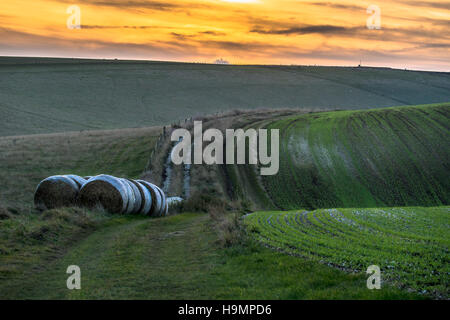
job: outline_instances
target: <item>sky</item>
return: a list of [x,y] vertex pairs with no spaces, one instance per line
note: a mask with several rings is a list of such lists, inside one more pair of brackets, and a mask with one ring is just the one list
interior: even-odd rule
[[[36,56],[61,57],[138,59],[212,63],[218,59],[234,64],[281,64],[354,66],[360,63],[364,66],[377,66],[423,70],[450,71],[450,0],[417,1],[351,0],[187,0],[0,0],[0,56]],[[72,28],[78,24],[74,11],[67,10],[74,5],[80,10],[79,28]]]

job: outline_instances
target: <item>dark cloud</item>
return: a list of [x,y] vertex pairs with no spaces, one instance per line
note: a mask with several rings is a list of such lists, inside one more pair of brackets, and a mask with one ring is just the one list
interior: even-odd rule
[[117,1],[111,0],[78,0],[77,2],[81,4],[85,4],[99,6],[103,6],[119,8],[143,8],[157,10],[161,10],[163,11],[173,9],[179,6],[170,2],[166,2],[150,0],[137,0],[129,1],[115,0]]
[[340,3],[324,2],[309,2],[305,4],[307,4],[317,6],[328,7],[337,9],[354,10],[354,11],[359,10],[366,10],[366,7],[359,6],[355,5],[345,4]]
[[206,8],[211,6],[206,4],[196,3],[182,3],[171,1],[147,0],[132,0],[128,1],[120,0],[77,0],[76,3],[80,4],[84,4],[97,6],[112,7],[120,9],[146,9],[162,11],[170,11],[182,9],[187,10],[195,8]]
[[223,32],[211,31],[201,31],[203,32],[199,32],[199,34],[209,35],[218,36],[224,36],[227,34]]
[[97,25],[81,25],[81,28],[84,29],[173,29],[168,27],[167,28],[163,27],[155,26],[142,26],[144,25],[138,26],[129,26],[125,25],[119,26]]
[[450,2],[442,2],[424,1],[399,1],[400,3],[405,4],[411,6],[426,7],[439,9],[443,9],[450,10]]
[[339,26],[329,25],[312,25],[310,26],[292,27],[276,29],[265,29],[257,26],[251,29],[250,32],[262,34],[281,35],[293,35],[314,34],[312,33],[319,34],[350,34],[355,32],[355,28],[351,28]]

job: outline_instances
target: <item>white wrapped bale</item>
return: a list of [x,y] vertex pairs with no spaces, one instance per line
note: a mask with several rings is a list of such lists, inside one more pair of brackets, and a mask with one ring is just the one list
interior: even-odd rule
[[129,184],[126,179],[120,178],[116,178],[119,179],[121,181],[124,186],[125,187],[128,199],[127,207],[125,211],[125,214],[129,214],[133,213],[135,202],[135,198],[133,190]]
[[156,187],[161,195],[161,203],[162,201],[161,210],[159,212],[158,216],[163,216],[167,215],[167,203],[165,195],[161,188],[160,189],[157,185]]
[[34,197],[34,204],[38,210],[42,211],[55,208],[72,206],[76,205],[79,188],[76,182],[67,176],[52,176],[45,179],[39,183],[36,189]]
[[130,213],[136,214],[140,212],[141,207],[142,203],[142,199],[141,194],[138,188],[131,180],[127,179],[124,179],[122,180],[130,186],[133,193],[133,205],[132,212]]
[[83,185],[87,182],[87,180],[77,175],[63,175],[71,179],[77,184],[79,189],[81,189]]
[[152,200],[152,204],[150,212],[150,216],[159,216],[162,209],[162,198],[160,192],[158,191],[158,187],[151,183],[143,180],[136,180],[140,183],[145,186],[150,193],[151,195]]
[[152,204],[152,198],[151,194],[147,188],[143,184],[139,182],[134,180],[129,180],[133,183],[134,183],[139,190],[141,196],[142,204],[141,202],[141,207],[139,211],[140,214],[145,215],[149,215],[151,210]]
[[129,208],[129,197],[132,192],[128,184],[125,185],[119,178],[107,175],[100,175],[90,179],[81,189],[79,195],[79,203],[84,206],[90,208],[95,208],[99,206],[103,207],[106,210],[111,213],[118,213],[120,214],[127,213]]

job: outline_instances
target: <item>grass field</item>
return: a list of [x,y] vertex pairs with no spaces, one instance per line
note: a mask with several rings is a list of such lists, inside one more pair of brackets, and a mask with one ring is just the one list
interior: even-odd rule
[[360,109],[450,101],[450,73],[418,72],[377,68],[304,67],[288,66],[233,66],[134,61],[24,58],[4,58],[0,59],[0,136],[73,131],[91,129],[107,129],[144,127],[169,124],[188,117],[222,111],[238,109],[273,108],[330,109]]
[[[8,253],[0,255],[2,269],[0,273],[0,299],[224,299],[417,299],[422,297],[387,286],[381,290],[368,290],[365,286],[365,276],[347,273],[315,262],[303,260],[264,248],[251,242],[229,248],[223,248],[217,244],[217,236],[212,221],[207,214],[184,214],[158,219],[151,219],[130,216],[112,217],[90,214],[92,219],[96,218],[97,222],[83,222],[84,233],[69,229],[68,225],[76,220],[76,213],[64,210],[51,212],[47,221],[60,221],[65,217],[72,216],[72,221],[66,221],[58,232],[40,239],[34,239],[23,235],[13,237],[34,258],[23,271],[24,262],[17,263],[18,253]],[[79,265],[82,271],[82,289],[70,291],[66,287],[66,267],[72,264]],[[12,266],[11,260],[16,261],[16,268],[6,272],[4,266]],[[32,250],[43,247],[47,248],[36,253]],[[5,230],[5,225],[0,225],[1,229]],[[57,249],[49,245],[58,245]],[[75,233],[79,238],[73,239]],[[73,241],[67,240],[70,235]]]
[[271,129],[280,128],[280,169],[278,174],[264,177],[263,182],[270,197],[277,207],[285,209],[307,208],[368,207],[399,206],[431,206],[448,205],[450,197],[449,163],[450,155],[450,104],[443,104],[409,107],[400,107],[362,111],[343,111],[316,113],[287,117],[274,121],[265,127]]
[[[259,66],[224,66],[168,63],[80,60],[0,58],[0,268],[0,299],[322,299],[403,299],[448,298],[449,194],[449,126],[450,104],[365,110],[306,113],[312,111],[342,107],[353,109],[450,100],[450,77],[446,73],[412,72],[386,69]],[[217,200],[219,205],[205,214],[190,212],[158,219],[135,216],[120,216],[77,208],[64,208],[38,213],[33,208],[33,193],[39,181],[50,175],[71,173],[83,176],[104,173],[133,178],[146,176],[161,184],[170,141],[158,142],[162,127],[64,132],[59,131],[132,127],[167,124],[186,117],[230,109],[302,107],[302,113],[291,110],[250,113],[235,112],[221,118],[212,116],[208,125],[222,129],[253,126],[281,129],[280,172],[275,176],[260,177],[253,166],[192,166],[190,170],[191,191]],[[296,209],[288,212],[273,211],[252,213],[232,228],[225,223],[231,214],[225,212],[225,207],[248,212],[252,204],[261,209]],[[82,291],[69,291],[66,287],[66,267],[72,264],[80,265],[82,272]],[[383,281],[381,290],[367,290],[365,269],[372,264],[381,265]],[[179,196],[183,167],[173,167],[170,194]]]
[[[207,214],[190,213],[157,219],[134,216],[114,216],[106,213],[73,208],[54,209],[40,215],[31,209],[32,197],[36,181],[49,174],[72,172],[84,175],[105,172],[135,177],[144,169],[159,128],[2,138],[2,173],[5,187],[1,189],[2,202],[12,206],[8,217],[0,216],[0,299],[112,299],[176,299],[213,299],[217,298],[232,299],[419,299],[424,297],[389,286],[377,291],[366,289],[366,275],[352,274],[312,261],[304,260],[262,247],[244,235],[239,243],[225,248],[221,243],[216,221]],[[82,291],[69,291],[66,287],[66,267],[71,264],[78,264],[82,271]]]
[[0,206],[22,210],[29,209],[33,206],[33,196],[37,184],[46,177],[59,174],[95,175],[103,173],[126,177],[135,178],[139,177],[147,163],[148,159],[160,132],[160,128],[129,129],[106,131],[91,131],[56,134],[7,137],[0,137],[0,180],[3,184],[0,190]]
[[344,269],[364,272],[370,264],[380,266],[383,279],[398,286],[411,289],[417,292],[432,294],[436,297],[448,298],[450,276],[448,249],[450,244],[449,223],[450,207],[425,208],[421,207],[402,208],[350,209],[319,209],[314,211],[300,210],[284,212],[258,212],[246,216],[246,223],[255,238],[264,244],[290,254],[296,255]]

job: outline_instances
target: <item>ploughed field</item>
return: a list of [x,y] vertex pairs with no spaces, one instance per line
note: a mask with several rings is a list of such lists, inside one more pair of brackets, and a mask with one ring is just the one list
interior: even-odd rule
[[320,209],[312,211],[300,210],[281,212],[257,212],[246,216],[245,222],[253,237],[265,245],[283,252],[303,257],[349,271],[363,272],[371,265],[378,265],[381,270],[382,281],[386,280],[400,287],[443,298],[449,298],[450,272],[449,255],[450,235],[448,231],[450,227],[449,220],[450,206],[424,208],[420,207],[386,208]]
[[141,127],[169,124],[188,117],[238,109],[275,108],[294,108],[315,110],[326,109],[363,109],[450,101],[450,73],[406,71],[382,68],[355,68],[299,66],[230,66],[184,63],[72,59],[18,58],[1,57],[0,62],[0,136],[102,129]]
[[270,198],[276,207],[287,210],[301,208],[375,207],[392,206],[431,206],[448,205],[450,198],[450,118],[450,103],[423,106],[399,107],[370,110],[325,112],[291,116],[275,120],[267,125],[267,129],[280,129],[280,168],[277,175],[263,177],[263,183]]

